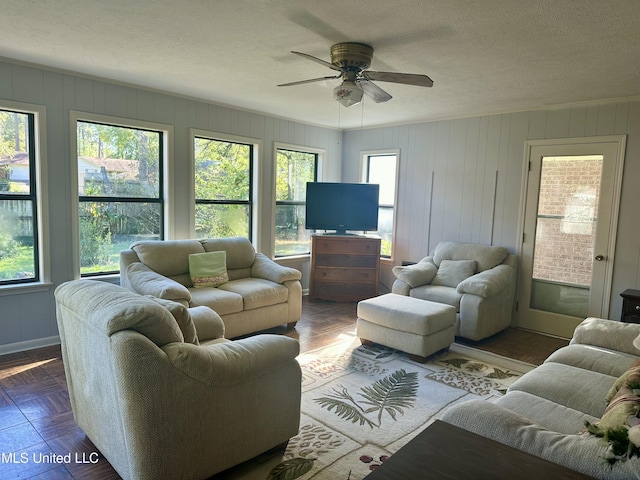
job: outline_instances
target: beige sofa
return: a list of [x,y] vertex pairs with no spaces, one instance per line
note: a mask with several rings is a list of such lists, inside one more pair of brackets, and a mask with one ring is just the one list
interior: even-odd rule
[[174,302],[141,296],[114,285],[94,280],[76,280],[60,285],[55,292],[57,318],[62,344],[62,355],[72,409],[76,422],[124,480],[203,479],[276,447],[281,447],[298,432],[301,391],[301,371],[295,357],[299,354],[299,343],[292,338],[275,335],[260,335],[236,341],[223,339],[224,326],[219,316],[207,307],[187,308]]
[[[301,273],[295,269],[281,266],[261,253],[256,253],[250,241],[243,237],[216,239],[153,241],[143,241],[134,243],[120,254],[121,286],[138,293],[176,301],[188,307],[208,306],[220,315],[225,325],[227,338],[232,338],[285,324],[292,326],[301,318],[302,300]],[[225,251],[229,281],[218,287],[206,287],[194,288],[189,271],[189,255],[215,251]]]
[[[494,402],[472,400],[449,408],[443,415],[443,420],[484,436],[600,479],[621,480],[640,478],[640,458],[635,456],[625,461],[620,460],[609,466],[607,459],[614,460],[605,439],[586,432],[585,422],[612,425],[621,420],[620,429],[628,422],[629,413],[624,410],[630,407],[635,412],[640,406],[640,397],[632,393],[625,399],[626,394],[619,380],[640,356],[640,351],[631,343],[640,333],[640,325],[589,317],[578,326],[569,345],[555,352],[541,365],[514,382],[505,395]],[[631,402],[625,406],[622,400]]]
[[490,246],[452,242],[441,242],[436,247],[432,256],[425,257],[416,264],[407,266],[395,266],[392,271],[397,278],[392,285],[392,293],[410,296],[416,298],[450,305],[456,308],[455,335],[476,341],[486,338],[511,326],[514,307],[516,280],[516,257],[503,247]]

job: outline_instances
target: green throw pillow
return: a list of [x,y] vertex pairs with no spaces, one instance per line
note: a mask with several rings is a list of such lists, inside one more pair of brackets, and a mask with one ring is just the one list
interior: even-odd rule
[[212,252],[193,254],[189,254],[189,269],[192,282],[194,287],[198,288],[203,287],[217,287],[229,281],[226,266],[226,251],[216,251]]

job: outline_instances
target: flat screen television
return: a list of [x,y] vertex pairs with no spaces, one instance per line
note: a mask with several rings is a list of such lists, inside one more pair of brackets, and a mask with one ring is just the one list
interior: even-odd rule
[[335,230],[337,234],[344,234],[348,231],[377,231],[378,227],[379,184],[353,183],[308,182],[306,186],[306,211],[305,228],[311,230]]

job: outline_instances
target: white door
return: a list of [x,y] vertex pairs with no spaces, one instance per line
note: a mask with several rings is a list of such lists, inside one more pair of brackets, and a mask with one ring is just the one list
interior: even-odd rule
[[588,316],[608,318],[609,305],[625,137],[616,136],[579,139],[527,142],[527,155],[528,169],[523,180],[524,192],[522,215],[522,243],[520,251],[520,281],[518,305],[518,327],[569,338],[578,324]]

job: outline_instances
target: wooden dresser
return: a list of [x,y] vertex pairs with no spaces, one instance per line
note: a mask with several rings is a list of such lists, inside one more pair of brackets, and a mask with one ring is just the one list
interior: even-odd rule
[[380,262],[380,252],[381,238],[373,236],[327,235],[313,235],[312,240],[310,290],[310,300],[326,300],[340,302],[355,302],[378,295],[378,289]]

